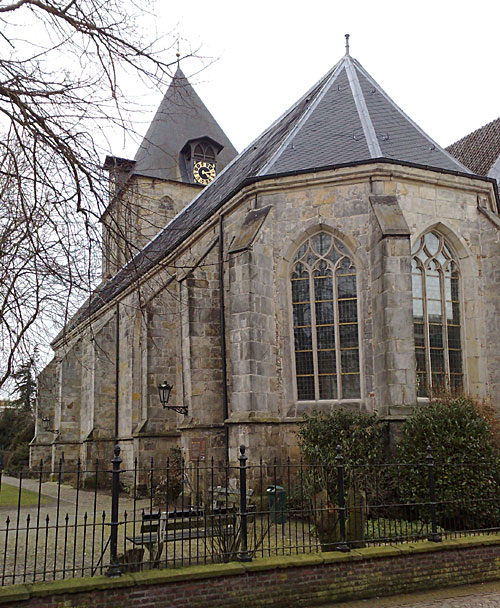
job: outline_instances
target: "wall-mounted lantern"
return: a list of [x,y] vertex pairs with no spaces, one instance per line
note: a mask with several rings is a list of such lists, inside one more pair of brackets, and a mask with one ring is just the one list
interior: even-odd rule
[[44,431],[49,432],[57,432],[57,429],[55,429],[49,428],[50,422],[50,421],[49,417],[45,416],[42,416],[41,419],[42,427]]
[[187,406],[168,405],[168,403],[173,386],[169,384],[167,380],[164,380],[163,383],[159,384],[158,387],[159,396],[161,405],[165,409],[170,409],[175,411],[180,414],[187,415]]

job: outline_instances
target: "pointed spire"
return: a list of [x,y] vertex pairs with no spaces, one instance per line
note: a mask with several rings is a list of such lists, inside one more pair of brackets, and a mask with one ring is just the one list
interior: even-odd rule
[[349,56],[349,42],[350,34],[345,34],[346,43],[345,47],[346,51],[346,56]]
[[217,159],[219,171],[226,166],[237,154],[236,150],[200,98],[183,73],[181,68],[178,64],[176,72],[155,115],[135,157],[136,164],[133,173],[155,178],[183,181],[180,160],[181,151],[187,142],[193,139],[207,137],[218,143],[222,147]]

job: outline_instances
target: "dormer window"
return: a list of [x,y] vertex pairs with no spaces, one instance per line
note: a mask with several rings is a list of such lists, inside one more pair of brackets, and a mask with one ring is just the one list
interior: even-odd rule
[[217,155],[222,150],[222,146],[210,138],[206,137],[187,142],[181,153],[184,159],[185,175],[188,181],[203,185],[207,185],[215,178],[217,171]]
[[198,161],[205,161],[215,163],[216,155],[213,147],[208,143],[200,143],[195,146],[194,153],[194,158],[195,162]]

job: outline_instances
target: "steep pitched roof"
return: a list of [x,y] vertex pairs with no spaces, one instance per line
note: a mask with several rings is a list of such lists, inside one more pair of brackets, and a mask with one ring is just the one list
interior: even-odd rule
[[446,150],[476,174],[486,176],[498,177],[490,173],[500,156],[500,118],[498,118],[476,130],[447,147]]
[[297,122],[293,130],[262,168],[259,175],[283,172],[331,164],[345,163],[378,158],[395,159],[450,170],[466,172],[469,171],[428,136],[395,104],[355,59],[347,54],[327,76],[320,91]]
[[184,75],[179,66],[139,148],[135,157],[135,165],[132,173],[155,178],[177,180],[182,180],[179,164],[180,153],[187,141],[203,137],[209,137],[223,147],[218,156],[218,167],[219,171],[227,165],[237,154],[236,150]]
[[98,288],[65,329],[74,327],[87,316],[91,315],[161,261],[245,184],[270,175],[303,172],[341,165],[353,165],[380,159],[415,164],[440,170],[467,173],[471,172],[434,142],[400,110],[367,73],[356,60],[346,54],[341,61],[235,159],[139,253],[110,280]]

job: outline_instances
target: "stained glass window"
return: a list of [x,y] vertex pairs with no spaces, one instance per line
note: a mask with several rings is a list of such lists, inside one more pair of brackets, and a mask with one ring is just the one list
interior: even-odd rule
[[419,397],[427,397],[432,389],[447,388],[458,391],[463,385],[463,374],[461,336],[461,320],[459,294],[459,269],[455,257],[442,235],[429,231],[413,247],[412,273],[414,334],[416,355],[417,392]]
[[294,259],[291,276],[296,383],[298,400],[360,399],[360,376],[356,268],[345,245],[328,233],[320,232],[312,237],[301,246]]

